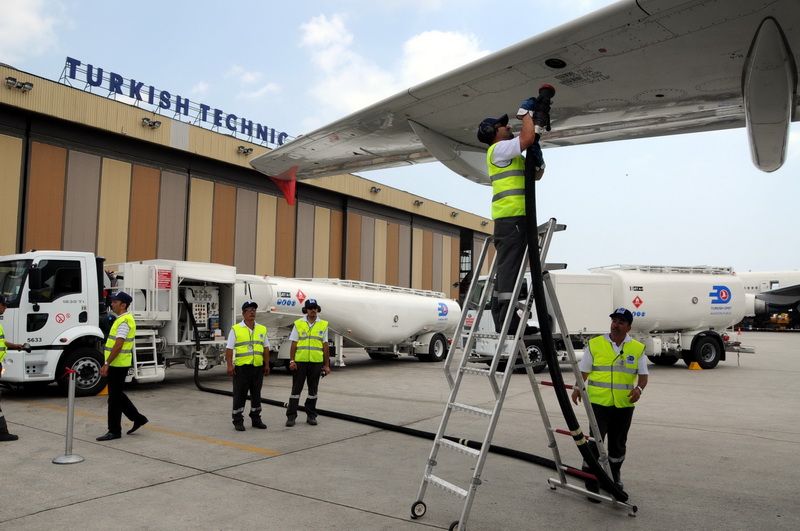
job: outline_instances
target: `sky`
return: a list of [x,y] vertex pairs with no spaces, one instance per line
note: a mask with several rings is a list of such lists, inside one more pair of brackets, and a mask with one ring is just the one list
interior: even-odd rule
[[[487,3],[473,0],[296,0],[282,3],[253,0],[140,1],[123,3],[94,0],[1,0],[0,5],[0,62],[50,80],[59,80],[68,56],[249,119],[296,137],[428,79],[612,3],[608,0],[576,0]],[[764,174],[752,165],[745,129],[551,149],[545,150],[546,174],[537,186],[539,221],[554,217],[569,227],[553,239],[548,261],[567,263],[571,271],[582,272],[591,267],[618,264],[733,267],[737,271],[800,270],[800,246],[794,225],[800,193],[800,124],[791,126],[789,156],[781,170]],[[358,173],[364,178],[489,218],[491,189],[468,181],[435,162],[418,166]],[[487,109],[487,117],[509,110]]]

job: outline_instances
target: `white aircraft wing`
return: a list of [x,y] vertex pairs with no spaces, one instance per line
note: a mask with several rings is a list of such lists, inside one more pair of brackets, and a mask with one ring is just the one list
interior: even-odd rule
[[785,161],[790,121],[798,121],[798,59],[800,55],[800,4],[795,0],[626,0],[541,34],[414,87],[314,131],[252,160],[252,166],[277,180],[303,179],[438,160],[460,175],[480,183],[489,183],[485,165],[485,146],[476,139],[477,124],[487,116],[514,115],[522,99],[536,95],[541,84],[551,84],[556,90],[551,113],[552,131],[543,137],[542,146],[553,147],[747,126],[754,164],[764,171],[776,171]]

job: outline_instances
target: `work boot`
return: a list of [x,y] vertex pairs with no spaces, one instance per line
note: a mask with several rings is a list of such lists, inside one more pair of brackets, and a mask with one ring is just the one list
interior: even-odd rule
[[612,473],[612,477],[615,484],[620,490],[624,490],[624,486],[621,480],[621,463],[610,463],[610,468]]
[[286,427],[293,427],[295,424],[295,418],[287,418],[287,420],[285,424]]
[[17,435],[11,434],[8,431],[7,424],[4,416],[1,410],[0,413],[0,442],[13,441],[20,439]]
[[[585,486],[586,490],[590,492],[599,494],[600,491],[599,486],[599,482],[594,478],[585,478]],[[588,501],[595,503],[601,503],[600,500],[590,496],[587,496]],[[583,466],[582,471],[587,473],[591,473],[591,469],[587,466]]]
[[235,417],[234,415],[232,422],[236,431],[245,431],[245,428],[246,429],[244,425],[243,416],[241,415],[236,415]]
[[318,425],[318,421],[313,417],[308,417],[307,419],[307,423],[310,425],[314,426]]
[[261,429],[267,429],[267,424],[263,423],[260,417],[251,417],[251,423],[254,428]]

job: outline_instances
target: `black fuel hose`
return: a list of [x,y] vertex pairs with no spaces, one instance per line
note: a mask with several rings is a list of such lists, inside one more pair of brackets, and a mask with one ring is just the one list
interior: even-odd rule
[[621,502],[627,501],[628,495],[609,478],[587,441],[573,410],[561,373],[552,332],[552,326],[547,309],[538,238],[538,226],[536,218],[535,167],[537,158],[532,151],[534,147],[529,147],[526,154],[525,171],[525,196],[527,241],[532,282],[531,288],[534,295],[534,301],[541,337],[544,356],[546,360],[554,389],[566,423],[584,460],[603,488]]

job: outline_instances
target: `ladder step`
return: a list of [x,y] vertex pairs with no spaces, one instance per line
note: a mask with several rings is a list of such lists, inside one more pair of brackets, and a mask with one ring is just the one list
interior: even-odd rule
[[436,476],[432,475],[426,475],[424,478],[427,482],[431,483],[441,488],[446,491],[456,495],[462,498],[466,498],[468,493],[466,490],[459,487],[451,483]]
[[451,403],[450,406],[454,409],[462,410],[463,411],[485,417],[492,417],[492,411],[468,405],[459,403]]
[[[479,368],[471,367],[464,367],[460,369],[463,373],[475,374],[489,377],[491,371],[488,369]],[[493,373],[495,377],[501,377],[505,374],[499,371],[496,371]]]
[[[496,339],[500,338],[500,334],[494,333],[482,332],[484,333],[473,333],[473,337],[481,339]],[[514,336],[512,335],[506,335],[506,341],[514,341]]]
[[457,452],[477,458],[480,456],[480,451],[469,447],[465,445],[443,438],[439,440],[440,445],[446,448],[457,451]]

